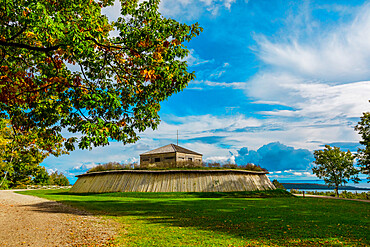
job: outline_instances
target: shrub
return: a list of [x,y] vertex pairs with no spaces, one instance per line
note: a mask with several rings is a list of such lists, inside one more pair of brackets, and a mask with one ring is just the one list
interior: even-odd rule
[[297,189],[292,189],[291,188],[290,193],[295,194],[302,194],[302,191],[300,191]]
[[222,165],[223,168],[231,169],[242,168],[237,166],[239,165],[228,163]]
[[246,164],[248,165],[244,165],[238,166],[238,169],[242,169],[254,171],[267,171],[267,169],[263,168],[258,165],[253,164],[251,163]]
[[196,168],[202,168],[204,167],[202,163],[190,161],[182,161],[178,162],[160,162],[152,164],[142,164],[139,169],[161,169],[180,168],[189,168],[187,169]]
[[279,182],[278,182],[275,178],[272,182],[277,189],[281,189],[286,190],[284,186]]
[[217,162],[211,162],[209,163],[203,163],[204,168],[205,167],[214,168],[220,168],[221,166],[221,164]]
[[111,170],[120,170],[136,168],[138,167],[137,164],[121,164],[117,162],[107,162],[109,163],[101,164],[100,164],[88,170],[87,173],[104,171]]
[[71,185],[70,184],[69,181],[66,176],[62,173],[58,173],[58,171],[53,172],[55,173],[50,174],[50,185],[67,186]]

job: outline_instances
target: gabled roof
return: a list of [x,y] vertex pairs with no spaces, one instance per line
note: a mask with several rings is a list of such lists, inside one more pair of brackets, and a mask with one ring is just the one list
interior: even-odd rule
[[169,153],[178,152],[187,154],[191,154],[200,155],[202,156],[202,154],[198,153],[195,152],[185,148],[179,146],[174,144],[171,144],[164,146],[141,154],[140,155],[158,154],[165,153]]

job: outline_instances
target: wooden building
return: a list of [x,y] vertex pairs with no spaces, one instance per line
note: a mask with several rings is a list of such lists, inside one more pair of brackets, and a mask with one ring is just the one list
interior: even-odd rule
[[189,161],[197,163],[202,163],[202,154],[187,149],[174,144],[170,144],[165,146],[140,154],[140,166],[150,165],[148,164],[154,165],[157,163],[173,163]]

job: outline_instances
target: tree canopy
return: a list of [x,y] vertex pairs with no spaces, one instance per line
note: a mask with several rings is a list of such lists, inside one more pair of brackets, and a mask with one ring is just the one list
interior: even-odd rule
[[361,143],[364,147],[363,148],[359,148],[357,154],[358,161],[358,165],[360,165],[362,169],[362,173],[366,174],[368,175],[367,180],[368,178],[368,182],[370,182],[370,112],[365,112],[358,123],[355,128],[355,130],[357,130],[361,136],[360,145]]
[[355,182],[359,181],[357,174],[360,172],[354,166],[354,160],[355,158],[350,151],[345,152],[341,151],[339,147],[332,147],[326,144],[324,150],[318,150],[314,151],[314,155],[315,159],[314,163],[317,166],[312,168],[313,173],[319,178],[323,178],[325,182],[328,186],[334,186],[336,195],[339,196],[338,187],[347,183],[351,179]]
[[[111,23],[101,12],[102,8],[113,4],[113,0],[90,1],[80,0],[11,0],[0,0],[0,117],[10,120],[15,131],[25,132],[36,129],[39,134],[43,133],[57,142],[63,141],[68,150],[73,150],[76,144],[83,149],[108,144],[110,140],[122,141],[124,144],[138,141],[138,133],[148,128],[156,128],[159,123],[160,102],[185,88],[196,75],[188,72],[185,57],[189,53],[183,43],[198,35],[202,30],[197,23],[190,25],[182,24],[172,19],[162,17],[158,10],[159,0],[151,0],[138,4],[138,0],[121,0],[121,17]],[[64,128],[76,135],[65,140],[61,133]]]

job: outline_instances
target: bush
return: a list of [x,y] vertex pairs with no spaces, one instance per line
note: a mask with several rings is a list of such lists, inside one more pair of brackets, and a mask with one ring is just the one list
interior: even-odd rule
[[258,165],[255,165],[251,163],[246,164],[248,165],[242,165],[237,167],[238,169],[242,169],[254,171],[267,171],[267,169],[263,168]]
[[276,188],[277,189],[281,189],[286,190],[284,186],[279,182],[278,182],[275,178],[272,182]]
[[[341,198],[358,199],[369,200],[370,198],[370,192],[364,192],[360,193],[354,192],[344,191],[339,194],[340,199]],[[336,194],[332,191],[319,192],[317,191],[307,191],[306,194],[317,195],[327,196],[331,196],[334,197],[335,195]],[[291,189],[291,193],[293,193],[292,191]]]
[[66,176],[62,173],[58,173],[58,171],[56,171],[50,175],[50,180],[49,184],[52,185],[64,186],[68,186],[70,185],[69,181]]
[[221,164],[217,162],[213,162],[209,163],[203,163],[204,168],[205,167],[214,168],[221,168]]
[[107,162],[109,163],[101,164],[100,164],[88,170],[87,173],[104,171],[111,170],[125,170],[129,169],[138,168],[137,164],[121,164],[117,162]]
[[180,168],[188,168],[186,169],[202,168],[204,167],[202,163],[190,161],[181,161],[179,162],[161,162],[153,164],[146,164],[140,165],[140,168],[138,169],[161,169]]
[[290,193],[295,194],[302,194],[302,191],[300,191],[297,189],[292,189],[291,188]]

